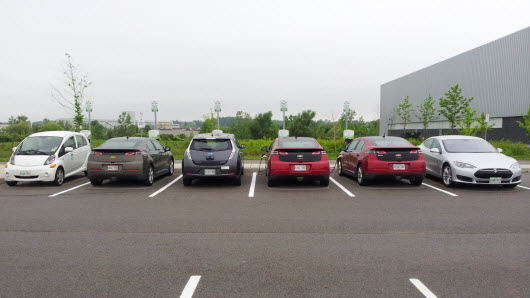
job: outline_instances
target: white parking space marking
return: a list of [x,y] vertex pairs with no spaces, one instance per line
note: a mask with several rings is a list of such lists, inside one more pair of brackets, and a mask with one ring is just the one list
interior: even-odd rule
[[516,186],[524,189],[529,190],[530,190],[530,188],[528,187],[522,186],[520,185]]
[[437,296],[430,291],[421,281],[417,279],[411,278],[410,281],[425,297],[430,298],[437,298]]
[[175,183],[180,179],[181,179],[183,175],[181,175],[163,187],[161,188],[157,191],[150,195],[149,198],[155,197],[157,195],[162,192]]
[[347,189],[339,183],[334,179],[331,176],[329,179],[345,192],[349,197],[354,197],[356,196]]
[[48,197],[54,197],[62,194],[73,190],[89,184],[91,183],[89,182],[82,184],[68,189],[51,195]]
[[180,298],[190,298],[192,297],[197,286],[201,277],[202,276],[191,276],[182,293],[180,296]]
[[441,189],[425,183],[424,182],[421,184],[431,188],[439,191],[450,195],[453,196],[457,197],[458,195]]
[[249,197],[254,197],[255,187],[256,180],[257,174],[257,172],[253,172],[252,176],[252,180],[249,192]]

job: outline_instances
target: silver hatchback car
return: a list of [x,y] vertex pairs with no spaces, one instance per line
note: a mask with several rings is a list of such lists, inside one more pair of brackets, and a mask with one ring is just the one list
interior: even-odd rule
[[496,149],[488,142],[481,138],[469,136],[453,135],[432,137],[424,141],[420,146],[426,160],[426,168],[427,174],[441,178],[445,186],[450,187],[457,183],[478,184],[494,184],[512,188],[521,183],[522,171],[516,160],[501,153],[503,149]]

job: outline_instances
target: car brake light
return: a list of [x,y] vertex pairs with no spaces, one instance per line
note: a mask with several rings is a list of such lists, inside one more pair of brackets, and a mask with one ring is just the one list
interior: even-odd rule
[[94,155],[103,155],[102,152],[96,152],[98,151],[94,152]]
[[377,150],[376,153],[379,154],[386,154],[386,152],[381,150]]
[[321,151],[316,151],[312,152],[313,155],[317,155],[321,153]]
[[126,152],[125,155],[134,155],[137,153],[135,152]]
[[418,150],[412,150],[411,149],[410,154],[418,154]]
[[287,155],[290,153],[283,151],[279,151],[279,154],[282,155]]

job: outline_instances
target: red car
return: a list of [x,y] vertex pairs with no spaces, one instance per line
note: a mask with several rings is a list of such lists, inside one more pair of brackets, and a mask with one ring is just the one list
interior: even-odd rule
[[425,158],[419,147],[414,146],[405,139],[397,137],[362,137],[354,140],[346,147],[341,148],[341,153],[338,158],[337,163],[337,168],[340,176],[347,174],[354,176],[360,185],[367,185],[369,181],[382,177],[401,177],[410,180],[411,184],[417,186],[421,185],[426,174],[426,163]]
[[263,147],[262,151],[268,152],[267,170],[268,186],[275,186],[280,179],[285,178],[297,178],[319,180],[321,186],[328,186],[330,173],[329,160],[326,152],[322,146],[313,138],[303,137],[287,137],[275,139],[270,148]]

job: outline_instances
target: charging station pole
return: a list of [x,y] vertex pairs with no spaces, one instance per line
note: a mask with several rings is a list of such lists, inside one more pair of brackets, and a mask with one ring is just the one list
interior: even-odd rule
[[287,110],[287,101],[283,100],[281,102],[281,110],[283,114],[283,130],[285,130],[286,129],[285,124],[285,113]]
[[155,128],[153,129],[158,130],[157,122],[157,118],[156,114],[158,111],[158,105],[157,101],[153,101],[152,104],[152,112],[154,112],[155,122]]
[[86,112],[88,112],[89,132],[90,130],[90,138],[92,137],[91,132],[91,112],[93,111],[92,106],[92,105],[91,101],[87,101],[86,104]]
[[351,111],[350,106],[350,104],[347,100],[345,103],[344,101],[344,106],[343,110],[345,114],[345,130],[348,130],[348,120],[349,112]]
[[221,105],[220,101],[216,101],[215,104],[215,111],[217,114],[217,130],[220,130],[220,121],[219,114],[221,111]]

